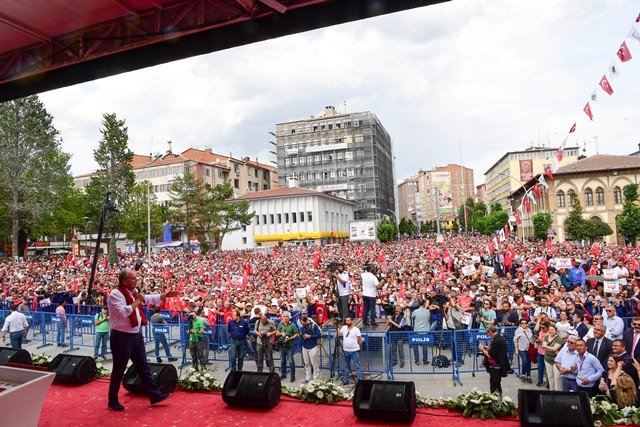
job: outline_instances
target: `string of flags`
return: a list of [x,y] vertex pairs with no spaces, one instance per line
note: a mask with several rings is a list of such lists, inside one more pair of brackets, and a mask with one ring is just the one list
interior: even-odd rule
[[[544,171],[539,177],[536,183],[532,186],[526,189],[520,205],[517,210],[513,215],[516,220],[517,224],[521,224],[524,217],[529,215],[532,209],[532,205],[537,205],[536,198],[540,198],[542,195],[541,187],[548,191],[549,187],[546,179],[554,180],[553,174],[559,169],[559,163],[563,158],[563,151],[566,147],[569,136],[577,130],[577,122],[574,122],[557,151],[555,157],[551,156],[551,163],[545,166]],[[598,102],[599,90],[611,96],[615,93],[611,81],[620,77],[620,66],[625,63],[631,60],[633,57],[626,40],[623,40],[620,46],[616,52],[608,68],[608,72],[603,75],[598,84],[590,96],[586,104],[582,110],[591,122],[595,119],[592,108],[592,104]],[[640,14],[638,14],[628,33],[626,38],[634,40],[640,45],[640,31],[635,24],[640,23]],[[497,230],[498,241],[502,240],[504,230]]]

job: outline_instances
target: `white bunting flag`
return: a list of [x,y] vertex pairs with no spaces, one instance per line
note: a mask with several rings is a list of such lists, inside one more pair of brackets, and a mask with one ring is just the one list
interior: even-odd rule
[[636,27],[634,26],[632,26],[629,32],[628,37],[633,39],[640,43],[640,33]]
[[537,205],[537,203],[534,195],[532,191],[530,191],[527,193],[527,197],[531,200],[534,205]]
[[568,139],[568,134],[564,139],[562,143],[559,148],[560,150],[564,150],[566,146]]
[[597,102],[597,90],[598,89],[594,90],[590,97],[590,100],[593,102]]
[[616,79],[620,77],[620,68],[618,63],[619,62],[614,59],[611,63],[608,69],[608,74],[610,79]]
[[558,161],[555,157],[551,157],[551,169],[552,173],[555,173],[558,169],[559,168]]
[[548,190],[549,188],[549,187],[544,176],[544,174],[541,174],[538,180],[539,184],[544,187],[544,188]]

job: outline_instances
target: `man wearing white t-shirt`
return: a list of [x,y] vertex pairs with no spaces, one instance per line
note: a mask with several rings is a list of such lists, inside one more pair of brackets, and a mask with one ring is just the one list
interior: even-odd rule
[[379,280],[377,278],[371,271],[372,267],[369,265],[365,265],[365,272],[361,273],[362,290],[362,294],[364,306],[363,319],[363,324],[367,326],[376,324],[375,317],[375,308],[377,293],[377,288],[379,284]]
[[352,369],[356,371],[358,380],[362,379],[362,370],[359,357],[360,347],[362,343],[362,337],[359,328],[355,327],[350,316],[346,316],[346,324],[338,331],[342,338],[342,345],[346,363],[344,371],[344,378],[343,383],[344,385],[348,384],[350,375]]
[[345,271],[345,267],[343,263],[338,264],[337,270],[333,274],[336,279],[336,284],[338,296],[338,308],[339,316],[342,322],[344,322],[349,312],[349,300],[351,289],[351,282],[349,277],[349,273]]
[[629,270],[625,267],[623,259],[619,259],[616,267],[613,269],[616,274],[617,278],[617,282],[619,285],[626,286],[627,284],[627,279],[629,276]]

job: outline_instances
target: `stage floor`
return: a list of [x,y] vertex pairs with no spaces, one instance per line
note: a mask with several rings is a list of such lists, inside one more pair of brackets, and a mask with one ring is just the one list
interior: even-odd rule
[[[39,426],[105,426],[122,425],[162,427],[167,426],[230,426],[245,425],[253,427],[264,426],[316,426],[320,424],[331,425],[385,425],[380,423],[365,422],[355,419],[350,401],[332,405],[314,405],[283,395],[279,405],[272,410],[267,411],[228,407],[222,400],[220,393],[185,392],[177,389],[171,397],[164,402],[154,407],[150,407],[148,398],[131,394],[121,388],[120,401],[127,409],[122,412],[114,412],[107,408],[108,379],[100,379],[82,386],[52,385],[45,401],[40,418]],[[474,420],[462,417],[459,413],[442,410],[419,409],[413,425],[428,426],[496,426],[515,427],[519,425],[517,419],[505,420]]]

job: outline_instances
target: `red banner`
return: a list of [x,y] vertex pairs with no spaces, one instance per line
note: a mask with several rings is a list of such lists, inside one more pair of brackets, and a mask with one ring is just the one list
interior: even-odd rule
[[523,160],[520,160],[520,172],[521,176],[520,180],[523,182],[526,182],[533,178],[533,160],[531,159],[527,159]]

